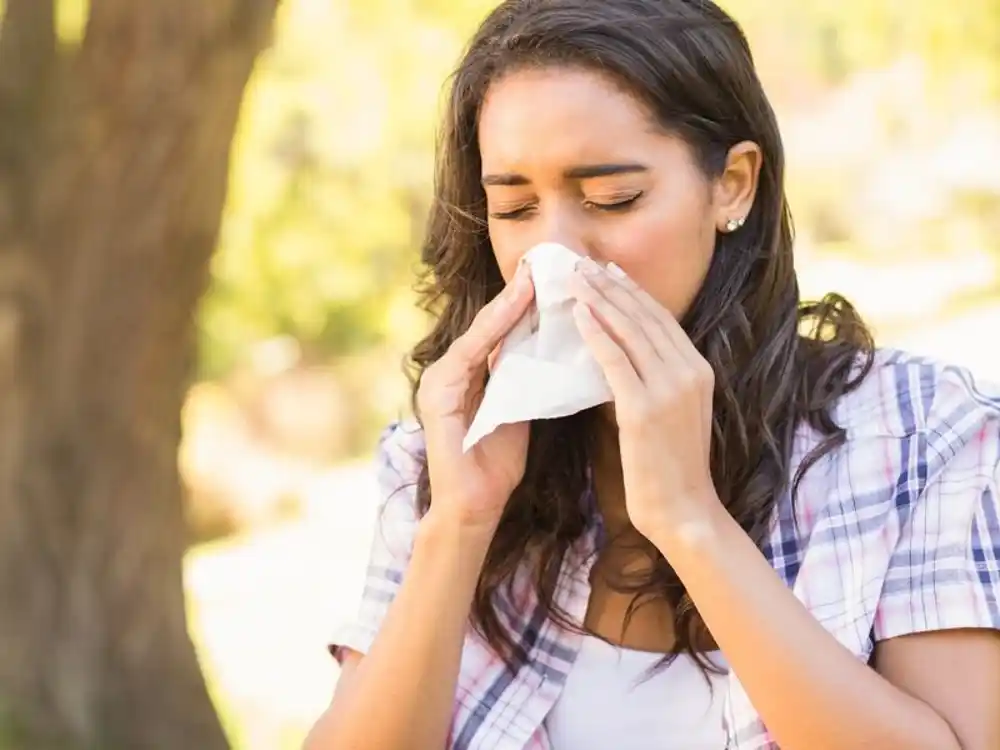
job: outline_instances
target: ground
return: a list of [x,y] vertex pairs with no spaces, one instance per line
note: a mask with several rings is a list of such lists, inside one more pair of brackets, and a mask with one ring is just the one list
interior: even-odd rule
[[367,551],[373,527],[375,491],[368,465],[356,465],[334,470],[318,478],[308,493],[304,517],[265,531],[196,549],[187,557],[186,576],[191,628],[218,706],[237,750],[283,750],[299,747],[309,726],[329,700],[336,677],[336,666],[324,648],[335,623],[350,615],[360,595]]

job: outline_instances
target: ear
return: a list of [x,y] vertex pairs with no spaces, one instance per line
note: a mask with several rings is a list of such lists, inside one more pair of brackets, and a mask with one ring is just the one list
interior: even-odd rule
[[744,141],[737,144],[730,149],[723,172],[715,182],[714,191],[715,222],[718,231],[723,232],[737,231],[749,214],[755,198],[763,155],[760,148],[755,142]]

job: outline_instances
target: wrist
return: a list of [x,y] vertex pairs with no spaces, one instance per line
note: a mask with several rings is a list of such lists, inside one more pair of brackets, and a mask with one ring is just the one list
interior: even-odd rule
[[425,516],[436,519],[432,522],[447,527],[453,532],[469,538],[487,536],[491,539],[499,525],[510,497],[510,493],[499,495],[473,489],[458,490],[450,489],[439,491],[433,490],[430,506]]
[[445,611],[462,612],[465,617],[470,610],[490,543],[480,534],[468,534],[463,526],[454,522],[446,513],[428,511],[418,523],[411,555],[406,565],[405,578],[411,580],[411,586],[422,591],[422,597],[441,606],[444,598],[450,603],[438,614],[447,619]]
[[421,520],[417,532],[418,542],[435,548],[452,550],[461,557],[464,563],[470,563],[480,566],[485,558],[498,524],[489,519],[466,519],[442,509],[435,509],[433,504]]
[[653,543],[665,556],[669,554],[673,556],[687,552],[697,553],[711,547],[725,532],[726,526],[735,523],[712,489],[684,504],[685,511],[660,524],[653,532],[650,539]]

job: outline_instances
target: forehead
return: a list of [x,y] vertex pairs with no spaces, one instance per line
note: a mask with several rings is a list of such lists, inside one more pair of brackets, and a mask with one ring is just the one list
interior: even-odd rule
[[479,123],[479,142],[484,170],[509,169],[525,164],[540,166],[549,162],[552,166],[635,156],[655,146],[656,141],[665,137],[655,127],[653,119],[641,102],[609,77],[582,69],[546,68],[522,70],[510,73],[494,82],[486,93]]

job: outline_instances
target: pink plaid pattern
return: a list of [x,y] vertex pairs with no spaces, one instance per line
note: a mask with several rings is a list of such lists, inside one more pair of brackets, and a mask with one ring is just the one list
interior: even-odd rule
[[[848,442],[811,468],[804,477],[794,509],[787,495],[776,506],[772,533],[763,551],[772,566],[818,621],[859,659],[867,662],[876,641],[907,633],[962,627],[1000,627],[1000,389],[989,393],[965,370],[890,350],[882,350],[867,381],[839,404],[834,418],[848,431]],[[518,573],[511,597],[498,596],[495,604],[503,622],[529,655],[529,664],[513,675],[472,630],[466,635],[448,749],[458,750],[549,750],[543,719],[555,703],[579,649],[581,639],[542,616],[525,571]],[[382,505],[364,593],[356,619],[334,634],[334,655],[344,648],[367,652],[405,574],[417,523],[413,488],[423,441],[418,426],[396,423],[383,434],[378,453]],[[726,689],[726,726],[729,750],[774,750],[778,749],[734,674]],[[556,597],[567,612],[582,622],[589,597],[589,567],[598,543],[596,525],[564,562]],[[796,435],[793,467],[817,443],[817,436],[803,426]]]

